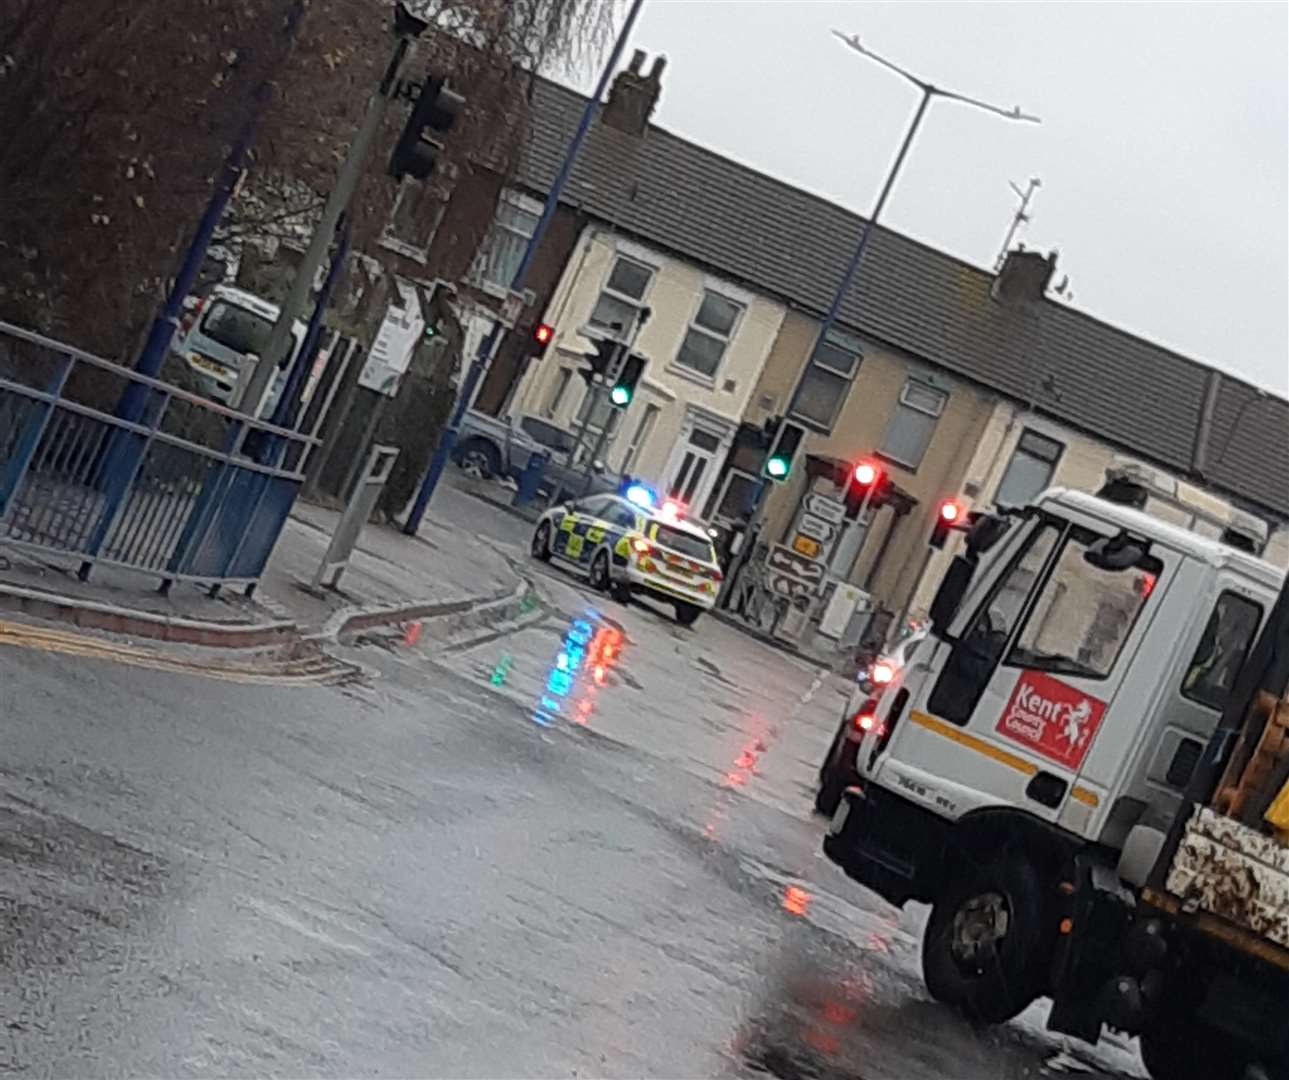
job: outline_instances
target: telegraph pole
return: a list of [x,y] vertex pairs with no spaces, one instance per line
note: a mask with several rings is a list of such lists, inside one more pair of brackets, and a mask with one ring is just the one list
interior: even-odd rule
[[[1022,111],[1018,106],[1008,109],[941,88],[920,78],[862,45],[858,35],[846,35],[834,30],[833,34],[851,49],[899,75],[918,89],[920,96],[915,112],[881,188],[874,210],[862,227],[855,249],[845,269],[823,319],[806,363],[802,368],[784,413],[784,419],[791,419],[807,375],[835,322],[841,306],[849,292],[917,131],[932,100],[938,98],[956,101],[1010,120],[1037,123],[1039,119]],[[753,507],[741,549],[738,568],[728,575],[723,599],[726,607],[734,591],[735,581],[750,557],[764,514],[766,480],[763,476],[758,480],[753,499]]]
[[401,3],[396,10],[395,27],[397,43],[380,84],[370,96],[359,128],[350,144],[343,163],[327,199],[303,260],[297,268],[287,297],[283,303],[267,344],[247,383],[237,391],[237,406],[250,415],[257,415],[260,401],[279,364],[292,348],[294,323],[309,298],[317,273],[332,244],[337,225],[363,173],[371,145],[380,128],[392,93],[414,41],[426,27],[427,23],[411,15]]

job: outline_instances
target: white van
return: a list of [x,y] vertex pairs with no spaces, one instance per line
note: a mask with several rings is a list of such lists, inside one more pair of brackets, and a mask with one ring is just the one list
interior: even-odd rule
[[[208,295],[193,302],[172,345],[172,350],[184,360],[197,378],[202,393],[224,404],[233,402],[239,378],[249,378],[256,359],[263,354],[280,311],[278,306],[256,295],[228,285],[216,285]],[[269,384],[267,396],[256,415],[266,413],[275,403],[286,375],[284,367]],[[292,358],[298,353],[304,341],[307,325],[297,319],[293,326]]]

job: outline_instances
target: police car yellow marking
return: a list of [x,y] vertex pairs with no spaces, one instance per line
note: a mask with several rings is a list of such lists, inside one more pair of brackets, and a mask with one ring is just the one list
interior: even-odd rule
[[576,524],[575,519],[570,515],[564,517],[561,521],[559,527],[560,531],[572,533]]
[[630,543],[628,538],[625,536],[618,540],[614,548],[614,554],[625,558],[630,556]]
[[601,542],[605,535],[605,529],[598,527],[590,527],[586,532],[586,540],[594,544]]
[[583,549],[584,539],[581,535],[571,534],[566,541],[565,554],[569,557],[575,559],[579,558]]

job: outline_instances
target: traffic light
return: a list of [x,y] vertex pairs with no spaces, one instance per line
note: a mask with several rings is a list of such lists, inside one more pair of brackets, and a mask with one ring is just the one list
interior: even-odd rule
[[545,353],[554,336],[554,327],[544,323],[538,323],[533,326],[531,333],[531,355],[539,360]]
[[624,360],[619,374],[610,391],[610,401],[615,407],[624,408],[630,404],[636,388],[645,368],[647,361],[645,357],[637,353],[631,353]]
[[774,482],[783,482],[789,477],[795,457],[805,432],[801,425],[785,420],[780,422],[772,444],[763,464],[762,473],[768,479]]
[[579,367],[579,373],[589,387],[594,382],[594,378],[597,374],[603,379],[614,362],[619,350],[624,347],[617,340],[607,339],[596,339],[593,343],[595,352],[583,355],[589,363],[589,367]]
[[849,517],[856,517],[865,506],[872,506],[878,503],[887,479],[886,473],[878,462],[868,459],[861,459],[852,467],[844,497]]
[[962,505],[956,498],[948,498],[940,501],[937,507],[929,543],[931,547],[939,550],[944,548],[949,532],[966,521],[966,514]]
[[416,180],[425,180],[432,173],[444,138],[455,124],[465,105],[465,98],[444,88],[444,80],[427,75],[404,128],[392,152],[388,166],[388,173],[397,180],[409,175]]

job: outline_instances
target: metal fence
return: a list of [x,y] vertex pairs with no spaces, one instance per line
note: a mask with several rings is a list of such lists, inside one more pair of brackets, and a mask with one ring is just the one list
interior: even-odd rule
[[83,580],[97,563],[155,574],[166,588],[175,580],[255,587],[302,483],[305,458],[316,439],[252,419],[194,394],[40,335],[0,322],[0,545],[75,557]]

